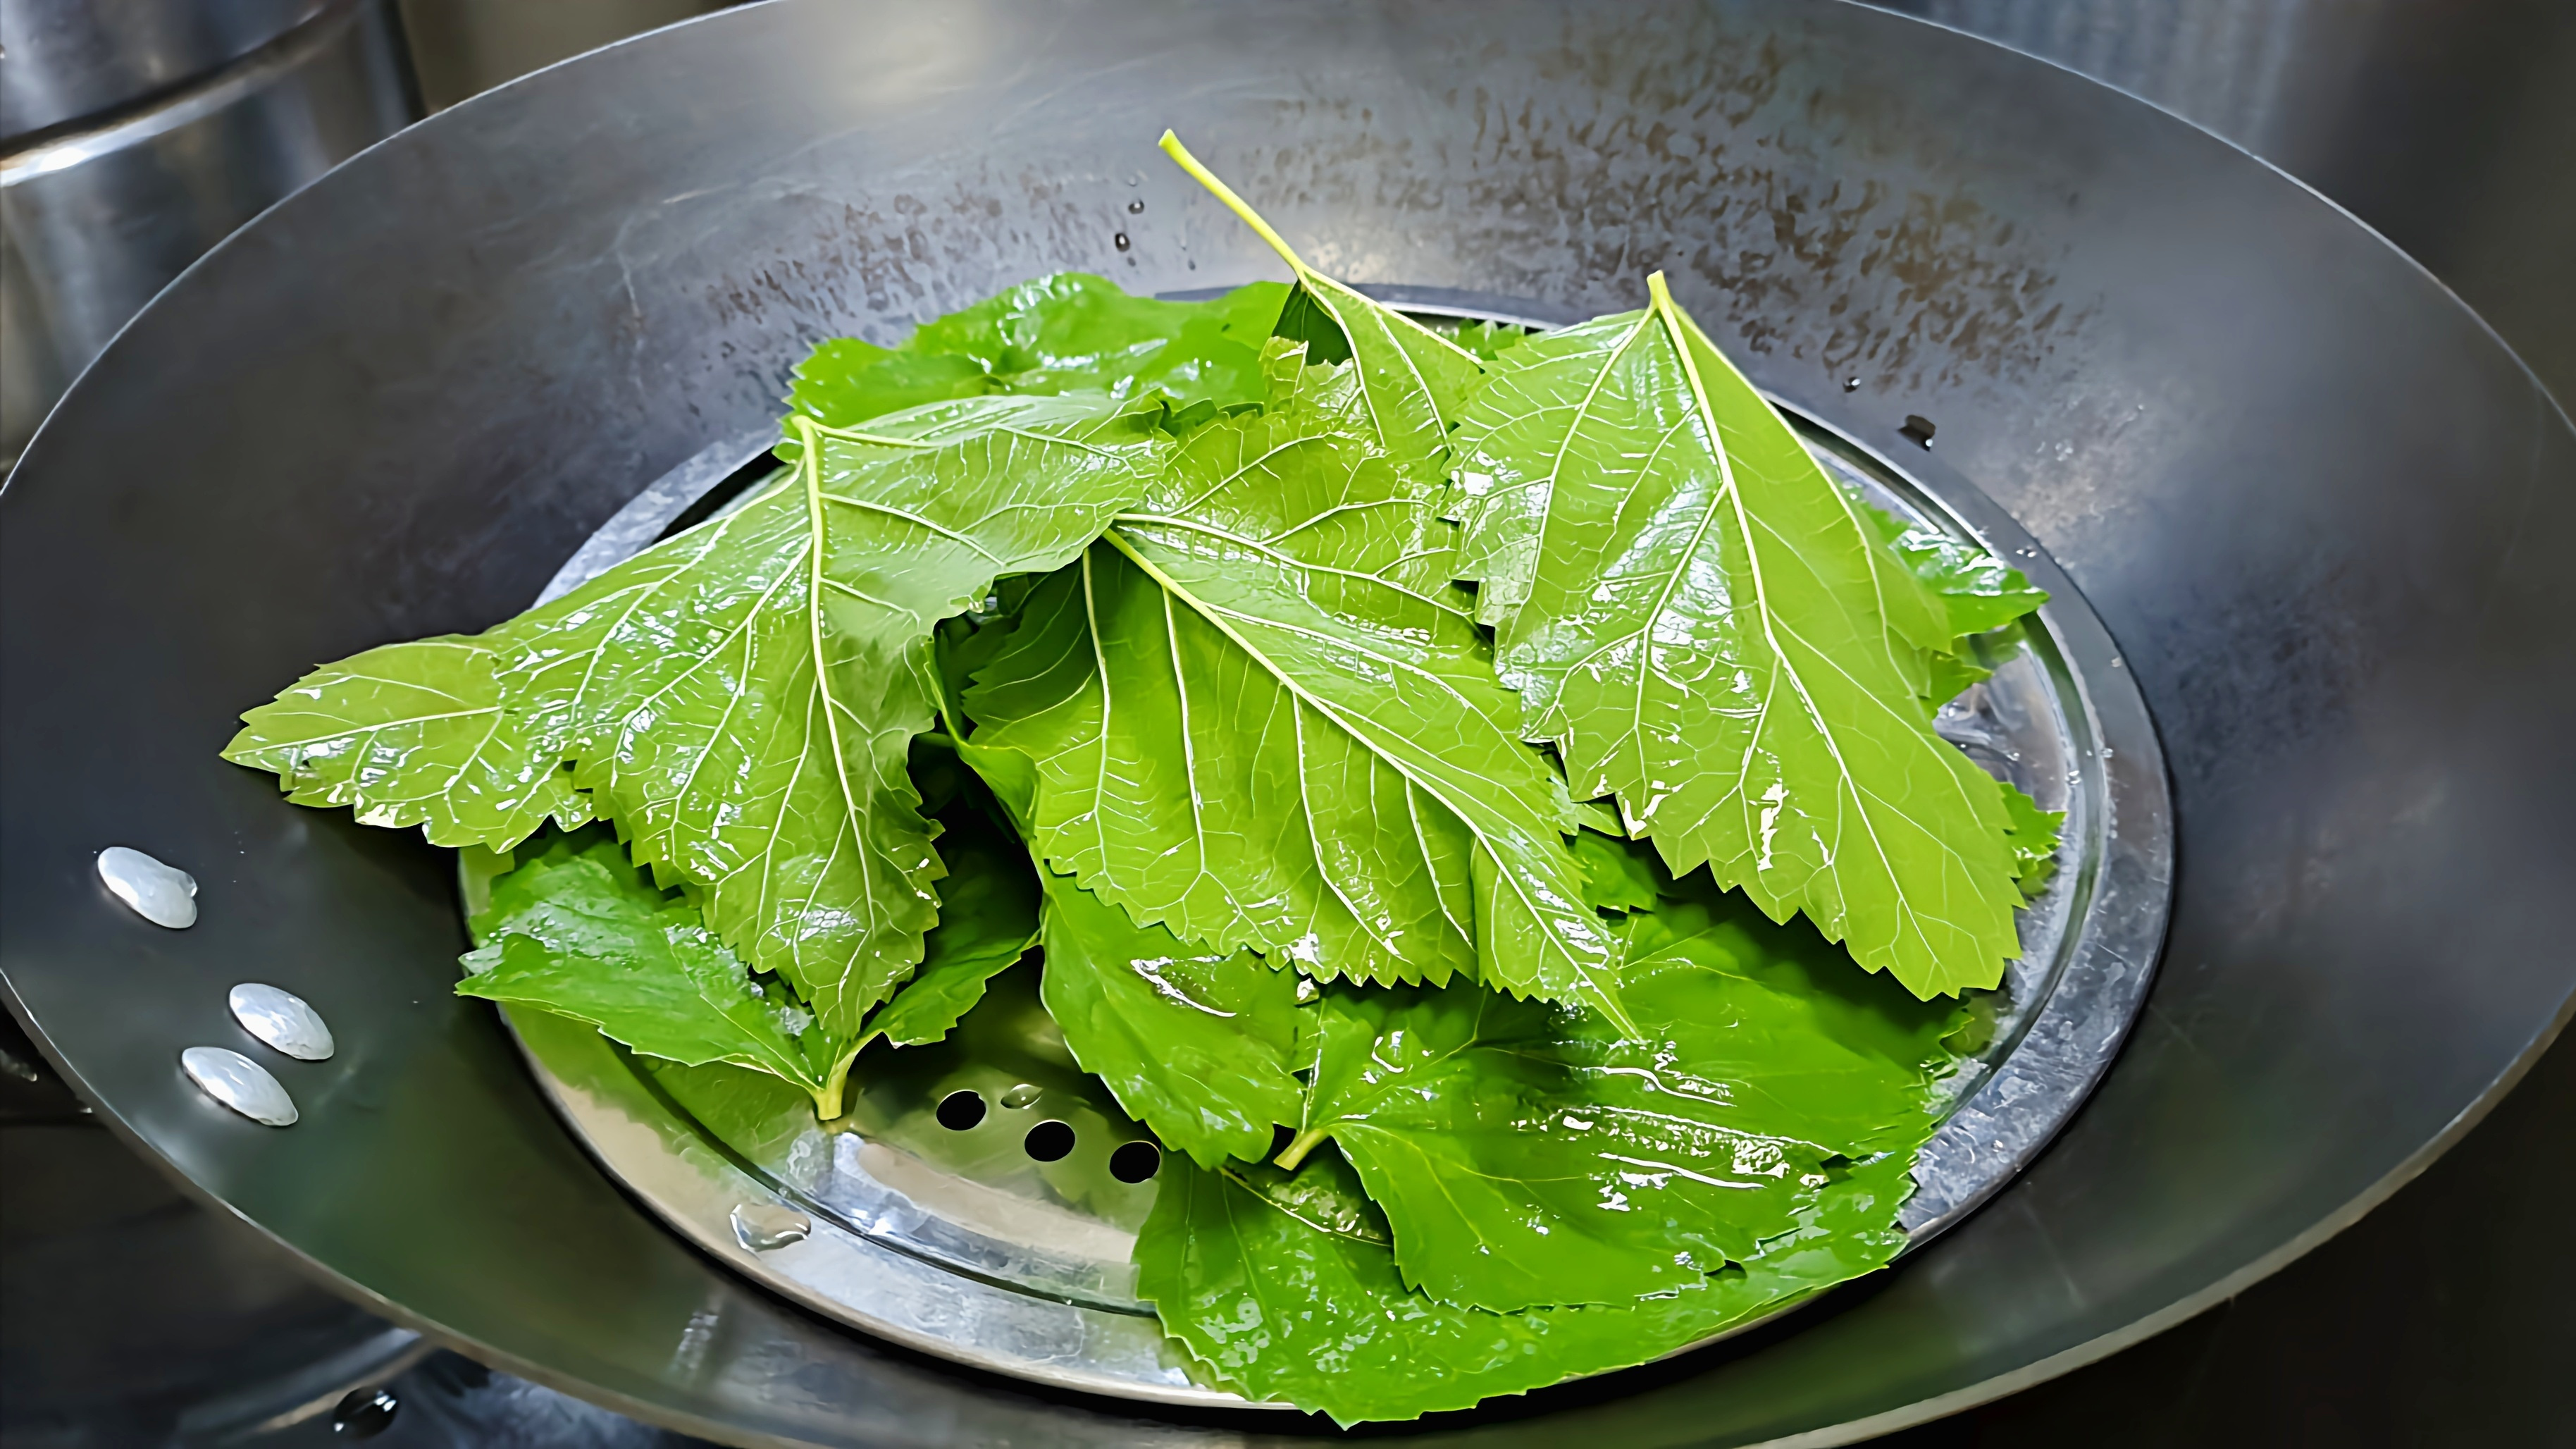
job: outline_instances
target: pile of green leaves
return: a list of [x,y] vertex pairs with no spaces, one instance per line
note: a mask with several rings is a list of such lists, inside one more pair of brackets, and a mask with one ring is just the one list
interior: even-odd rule
[[802,1086],[828,1120],[863,1047],[939,1040],[1007,965],[1042,950],[1041,997],[1075,1056],[1172,1152],[1136,1252],[1142,1292],[1212,1380],[1351,1420],[1414,1416],[1654,1357],[1889,1260],[1910,1166],[1970,1018],[1957,993],[1994,987],[2015,947],[2014,911],[2055,853],[2054,823],[1933,733],[1934,708],[1978,676],[1969,638],[2008,627],[2043,597],[1992,557],[1884,517],[1837,486],[1662,285],[1647,308],[1551,333],[1435,332],[1316,272],[1169,137],[1165,147],[1279,250],[1295,277],[1198,304],[1138,299],[1093,276],[1053,275],[922,327],[900,347],[829,341],[797,368],[776,478],[723,513],[484,633],[391,644],[317,670],[247,716],[226,757],[277,773],[292,799],[515,858],[481,913],[462,993],[582,1019],[646,1055],[765,1072]]

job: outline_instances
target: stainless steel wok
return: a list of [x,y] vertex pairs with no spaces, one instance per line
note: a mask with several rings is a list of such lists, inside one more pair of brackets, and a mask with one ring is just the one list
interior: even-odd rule
[[[1846,436],[1980,493],[2030,533],[2097,613],[2151,709],[2171,774],[2180,864],[2159,978],[2118,1065],[2035,1168],[1896,1271],[1704,1352],[1420,1427],[1472,1442],[1834,1443],[1945,1411],[2098,1357],[2257,1279],[2363,1212],[2465,1129],[2566,1018],[2576,966],[2551,911],[2576,873],[2564,728],[2576,715],[2575,579],[2554,558],[2576,515],[2576,432],[2506,349],[2432,279],[2331,205],[2203,132],[2049,66],[1911,20],[1809,0],[1703,6],[863,6],[814,2],[730,12],[544,72],[419,125],[316,184],[219,249],[151,307],[71,392],[0,495],[0,972],[31,1031],[107,1120],[368,1305],[517,1372],[713,1438],[805,1444],[1264,1442],[1324,1431],[1279,1416],[1126,1406],[974,1375],[826,1324],[756,1289],[650,1220],[565,1134],[488,1011],[449,995],[462,932],[442,851],[278,801],[270,783],[214,759],[235,714],[320,658],[507,616],[646,483],[770,415],[787,366],[819,336],[877,336],[1036,272],[1075,266],[1160,292],[1269,276],[1272,263],[1149,149],[1175,124],[1320,264],[1363,282],[1474,291],[1582,313],[1633,305],[1658,265],[1763,386]],[[224,989],[242,979],[287,984],[325,1009],[341,1051],[288,1076],[306,1119],[281,1132],[223,1113],[179,1074],[180,1047],[225,1040]],[[94,851],[139,845],[199,876],[203,919],[185,933],[145,925],[98,888]]]

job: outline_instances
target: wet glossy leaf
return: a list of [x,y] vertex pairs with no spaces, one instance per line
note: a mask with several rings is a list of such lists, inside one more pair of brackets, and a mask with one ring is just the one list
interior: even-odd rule
[[1572,845],[1584,871],[1587,903],[1600,910],[1633,911],[1652,908],[1659,898],[1658,887],[1664,879],[1656,869],[1650,852],[1627,840],[1588,827],[1574,835]]
[[1990,552],[1938,529],[1910,523],[1864,504],[1865,514],[1918,580],[1941,599],[1948,634],[1961,637],[1990,632],[2036,611],[2050,596]]
[[1724,1105],[1724,1121],[1736,1128],[1817,1143],[1843,1158],[1862,1159],[1886,1151],[1910,1157],[1938,1124],[1931,1112],[1956,1059],[1946,1039],[1966,1022],[1966,1009],[1958,999],[1921,1000],[1887,977],[1853,971],[1847,953],[1800,920],[1774,924],[1737,892],[1718,893],[1696,878],[1673,888],[1653,909],[1627,917],[1630,992],[1670,1039],[1662,1049],[1620,1043],[1602,1062],[1655,1062],[1666,1087]]
[[488,901],[471,922],[480,943],[457,992],[583,1020],[641,1053],[693,1066],[722,1062],[778,1076],[811,1094],[826,1117],[838,1111],[842,1075],[859,1049],[882,1035],[900,1047],[937,1041],[982,998],[988,980],[1017,961],[1033,942],[1037,921],[1037,882],[1021,847],[963,811],[942,839],[951,873],[943,883],[945,919],[927,934],[925,961],[853,1038],[824,1029],[782,983],[758,984],[735,954],[716,939],[681,891],[659,887],[604,827],[548,840],[536,853],[491,879]]
[[[570,760],[574,781],[627,827],[638,860],[698,886],[709,925],[756,969],[784,972],[833,1031],[846,1035],[919,961],[941,871],[906,763],[911,738],[933,722],[938,696],[928,643],[937,621],[982,602],[1000,575],[1061,567],[1140,495],[1168,440],[1155,427],[1161,408],[1127,411],[1097,394],[1047,398],[976,397],[883,419],[878,433],[837,435],[799,424],[815,443],[804,465],[747,505],[619,564],[565,597],[472,640],[373,652],[363,691],[343,665],[317,672],[282,695],[287,712],[321,699],[348,717],[352,700],[409,729],[431,690],[472,703],[486,666],[498,686],[498,724],[480,751],[494,760]],[[371,762],[325,798],[349,799],[365,818],[401,819],[434,798],[452,828],[488,824],[471,842],[506,849],[542,814],[534,805],[460,811],[460,747],[433,731],[428,752],[340,751]],[[291,737],[314,733],[285,712],[256,722],[272,736],[234,750],[247,763],[307,770]],[[397,663],[429,671],[419,678],[375,679]]]
[[[1927,681],[1921,697],[1933,711],[1994,672],[1980,656],[1989,649],[2009,648],[2017,633],[2009,627],[2045,603],[2049,596],[1991,553],[1939,530],[1912,524],[1863,502],[1861,511],[1922,586],[1939,598],[1951,640],[1928,653]],[[1992,635],[1982,647],[1973,636]]]
[[590,819],[589,801],[576,789],[557,752],[516,725],[503,707],[492,646],[483,639],[447,636],[382,646],[308,674],[270,703],[249,711],[223,758],[277,774],[294,803],[319,807],[354,806],[365,823],[387,827],[419,825],[433,845],[506,845],[528,836],[550,817],[568,830]]
[[796,368],[789,406],[827,425],[848,427],[919,404],[991,393],[1038,395],[1097,390],[1126,399],[1159,388],[1183,406],[1205,399],[1221,405],[1256,399],[1262,388],[1257,355],[1290,290],[1279,283],[1253,283],[1212,301],[1180,303],[1131,296],[1104,278],[1063,272],[1021,284],[974,306],[918,327],[899,347],[887,348],[855,339],[827,340]]
[[2014,880],[2000,788],[1930,729],[1926,656],[1955,639],[1945,598],[1919,582],[1860,506],[1831,484],[1794,434],[1661,289],[1651,308],[1536,337],[1502,354],[1458,435],[1465,532],[1459,573],[1480,583],[1479,612],[1497,628],[1499,671],[1529,706],[1528,735],[1556,742],[1577,796],[1617,795],[1631,831],[1652,839],[1676,875],[1704,862],[1778,916],[1801,910],[1861,961],[1925,995],[1994,984],[2016,949]]
[[1276,1126],[1296,1121],[1305,1092],[1292,1072],[1303,1023],[1312,1013],[1300,1006],[1302,979],[1293,972],[1274,970],[1248,952],[1189,947],[1161,927],[1137,925],[1127,914],[1058,874],[1047,877],[1041,997],[1078,1063],[1103,1079],[1126,1112],[1151,1128],[1166,1146],[1210,1167],[1228,1158],[1255,1159],[1269,1150]]
[[1835,1175],[1751,1261],[1666,1297],[1624,1304],[1499,1313],[1441,1303],[1406,1287],[1388,1250],[1364,1232],[1373,1210],[1328,1148],[1311,1157],[1286,1184],[1275,1169],[1232,1169],[1222,1175],[1177,1162],[1166,1165],[1155,1206],[1136,1244],[1140,1294],[1154,1303],[1168,1333],[1219,1378],[1255,1399],[1285,1400],[1348,1425],[1365,1420],[1401,1420],[1654,1359],[1766,1311],[1880,1267],[1903,1245],[1903,1235],[1886,1226],[1909,1185],[1904,1164],[1894,1159]]
[[2064,812],[2043,811],[2031,797],[2014,786],[2005,785],[2005,802],[2009,824],[2008,840],[2016,868],[2018,885],[2025,897],[2036,897],[2045,890],[2056,874]]
[[564,741],[579,780],[629,827],[638,858],[699,883],[709,922],[757,967],[787,973],[823,1018],[845,1032],[911,970],[934,912],[938,864],[905,765],[911,737],[931,726],[938,696],[928,649],[933,625],[984,600],[998,575],[1060,567],[1138,492],[1161,447],[1149,413],[1117,413],[1098,396],[978,398],[887,418],[882,435],[818,436],[820,445],[789,481],[746,507],[616,569],[508,627],[518,649],[503,682],[529,699],[529,715]]
[[1024,754],[1036,784],[1034,835],[1049,860],[1136,915],[1190,940],[1275,953],[1322,977],[1438,982],[1480,967],[1485,982],[1518,993],[1581,1001],[1616,1016],[1615,944],[1583,898],[1583,875],[1564,839],[1573,811],[1544,759],[1517,740],[1514,700],[1494,684],[1486,646],[1445,578],[1452,526],[1436,516],[1437,491],[1395,469],[1353,426],[1359,391],[1350,369],[1303,367],[1286,351],[1263,411],[1210,424],[1185,441],[1137,511],[1122,515],[1078,567],[1034,590],[1010,639],[966,697],[978,746]]
[[457,984],[457,993],[583,1020],[640,1052],[692,1065],[725,1062],[778,1076],[820,1098],[848,1048],[787,997],[756,985],[736,956],[705,929],[698,912],[637,869],[614,838],[602,831],[564,839],[493,881],[490,907],[474,923],[485,943],[465,959],[473,972]]
[[881,1036],[898,1046],[923,1045],[943,1039],[984,995],[990,979],[1019,960],[1038,942],[1039,884],[1025,849],[1017,839],[1006,836],[974,809],[959,809],[946,816],[937,847],[948,872],[939,885],[940,920],[926,935],[922,964],[888,1001],[866,1019],[860,1046]]
[[1645,1037],[1625,1041],[1594,1017],[1472,990],[1328,992],[1320,1008],[1307,1120],[1285,1163],[1326,1135],[1339,1143],[1387,1214],[1405,1278],[1437,1299],[1496,1309],[1631,1299],[1693,1282],[1791,1223],[1835,1162],[1912,1149],[1929,1133],[1935,1080],[1950,1058],[1940,1039],[1958,1025],[1957,1003],[1922,1004],[1886,980],[1851,971],[1847,957],[1803,924],[1773,926],[1739,897],[1670,900],[1629,916],[1624,996]]

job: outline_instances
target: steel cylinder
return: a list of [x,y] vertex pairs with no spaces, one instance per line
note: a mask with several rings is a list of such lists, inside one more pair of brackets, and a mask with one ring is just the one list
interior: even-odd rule
[[174,0],[9,0],[0,6],[0,466],[13,462],[57,397],[135,312],[200,255],[247,220],[419,114],[399,28],[390,0],[246,0],[221,5]]

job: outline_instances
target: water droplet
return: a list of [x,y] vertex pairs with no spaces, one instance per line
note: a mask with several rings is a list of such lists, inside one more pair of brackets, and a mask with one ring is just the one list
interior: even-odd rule
[[1071,1152],[1076,1143],[1075,1129],[1063,1121],[1050,1119],[1032,1127],[1024,1139],[1024,1149],[1029,1157],[1040,1162],[1059,1161]]
[[278,987],[260,983],[245,983],[234,986],[228,996],[230,1010],[243,1029],[256,1039],[287,1056],[306,1061],[325,1061],[335,1053],[335,1039],[322,1017],[302,999]]
[[730,1215],[730,1222],[737,1240],[745,1249],[756,1252],[768,1252],[805,1240],[812,1232],[812,1220],[806,1213],[781,1204],[746,1204],[737,1205]]
[[332,1412],[332,1427],[338,1435],[351,1439],[368,1439],[382,1433],[393,1421],[400,1407],[399,1402],[391,1393],[382,1388],[362,1387],[350,1391],[339,1400]]
[[261,1124],[282,1128],[298,1122],[300,1114],[289,1093],[268,1071],[242,1054],[227,1049],[201,1046],[188,1048],[181,1053],[181,1066],[192,1081],[213,1100]]
[[1856,392],[1861,385],[1861,379],[1856,376],[1851,376],[1844,379],[1842,387],[1846,393]]
[[1932,421],[1919,415],[1908,415],[1899,431],[1904,436],[1914,441],[1927,451],[1932,447],[1936,426]]
[[1020,1083],[1006,1090],[999,1099],[1002,1106],[1009,1109],[1022,1110],[1034,1104],[1043,1093],[1035,1084]]
[[1120,1146],[1110,1155],[1110,1173],[1120,1182],[1141,1183],[1155,1176],[1160,1166],[1161,1152],[1155,1144],[1143,1141],[1131,1141]]
[[193,925],[197,918],[197,884],[191,876],[142,852],[123,846],[110,846],[99,853],[95,868],[108,889],[138,914],[155,924],[175,930]]
[[1132,244],[1128,235],[1123,232],[1115,233],[1113,240],[1114,247],[1121,252],[1128,251]]
[[1145,203],[1140,199],[1134,199],[1127,205],[1127,211],[1131,214],[1141,214],[1146,210]]
[[972,1129],[982,1121],[987,1111],[986,1103],[980,1094],[970,1090],[958,1090],[941,1100],[934,1112],[939,1124],[950,1130],[961,1131]]

